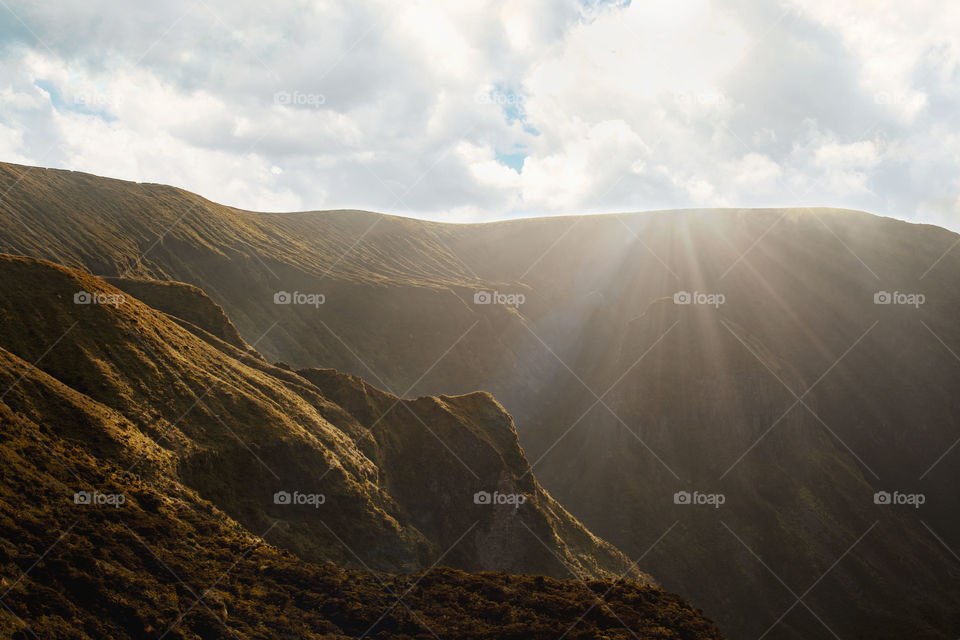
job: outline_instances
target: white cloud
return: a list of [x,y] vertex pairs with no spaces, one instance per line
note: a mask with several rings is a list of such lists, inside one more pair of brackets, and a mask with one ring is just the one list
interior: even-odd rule
[[848,0],[842,3],[831,0],[798,0],[797,4],[814,19],[837,31],[858,58],[863,71],[856,80],[865,90],[889,98],[904,109],[913,110],[924,101],[925,93],[914,86],[914,77],[928,56],[934,56],[940,74],[947,78],[960,64],[960,6],[953,2],[937,0],[922,0],[906,3],[895,0]]
[[603,199],[619,182],[624,171],[633,174],[644,165],[640,161],[649,151],[642,139],[622,120],[605,121],[592,125],[577,120],[566,123],[562,130],[551,132],[563,145],[546,155],[532,155],[525,161],[521,186],[524,205],[527,210],[559,211],[576,212],[594,207],[592,200]]
[[880,155],[877,144],[871,141],[866,141],[844,144],[832,140],[823,143],[815,150],[814,162],[817,166],[829,169],[869,169],[875,167],[880,162]]
[[784,173],[780,165],[767,156],[756,152],[750,152],[731,166],[732,177],[735,182],[746,187],[754,188],[772,187]]
[[440,219],[483,220],[526,214],[572,213],[669,207],[833,204],[960,227],[960,148],[956,132],[960,101],[960,5],[943,1],[836,0],[639,2],[484,0],[462,3],[321,2],[270,6],[248,0],[195,3],[177,0],[132,12],[118,11],[111,0],[39,3],[18,0],[8,5],[23,21],[0,22],[0,56],[8,72],[0,89],[0,159],[70,168],[132,179],[175,184],[230,205],[259,209],[367,208]]
[[20,153],[23,146],[23,133],[15,129],[0,124],[0,153],[5,160],[11,162],[25,164],[31,161]]

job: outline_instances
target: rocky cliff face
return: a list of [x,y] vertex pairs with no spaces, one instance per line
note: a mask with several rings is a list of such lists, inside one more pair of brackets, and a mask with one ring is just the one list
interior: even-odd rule
[[[366,383],[361,379],[331,370],[309,369],[298,372],[349,414],[342,417],[342,428],[356,435],[359,446],[378,468],[381,483],[418,530],[451,551],[447,557],[451,565],[470,570],[502,570],[554,574],[565,569],[577,577],[596,575],[615,577],[616,570],[623,570],[623,555],[588,531],[545,491],[536,479],[519,443],[512,418],[490,394],[480,392],[459,396],[423,397],[411,400],[399,399]],[[472,523],[476,525],[465,544],[453,545]],[[630,572],[632,579],[651,580],[634,567]]]

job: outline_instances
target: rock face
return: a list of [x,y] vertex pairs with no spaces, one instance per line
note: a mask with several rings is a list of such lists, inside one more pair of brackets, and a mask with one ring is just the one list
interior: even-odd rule
[[[512,418],[492,396],[484,392],[455,396],[423,397],[406,401],[377,389],[358,378],[331,370],[309,369],[298,372],[348,414],[328,418],[354,437],[364,454],[377,465],[380,483],[416,528],[449,552],[445,560],[455,567],[473,571],[501,570],[554,575],[565,566],[572,575],[620,577],[614,572],[625,571],[623,554],[587,531],[542,488],[520,448]],[[650,577],[633,568],[631,578],[650,582]],[[464,543],[455,544],[470,527],[475,526]]]
[[[323,366],[358,375],[397,395],[492,393],[516,422],[520,443],[543,486],[587,527],[636,558],[665,586],[689,597],[737,638],[857,637],[956,637],[959,569],[951,550],[960,548],[957,436],[960,432],[960,327],[960,256],[956,233],[843,210],[700,210],[528,220],[482,225],[438,225],[362,212],[258,214],[226,208],[170,187],[134,184],[65,172],[0,165],[0,190],[11,186],[0,222],[1,248],[113,276],[180,280],[199,286],[227,311],[243,337],[271,361],[283,360],[298,369]],[[272,304],[277,291],[326,294],[323,306]],[[721,507],[674,504],[674,493],[725,496]],[[925,295],[924,304],[874,304],[880,293]],[[674,304],[679,292],[724,296],[722,304]],[[924,505],[873,503],[877,494],[924,495]],[[388,457],[389,442],[379,437],[360,444],[368,458]],[[486,302],[480,291],[524,295],[519,307]]]

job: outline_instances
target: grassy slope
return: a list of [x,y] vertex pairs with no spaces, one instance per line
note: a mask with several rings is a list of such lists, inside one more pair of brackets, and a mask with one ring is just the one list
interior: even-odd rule
[[[129,459],[145,455],[157,469],[168,466],[171,456],[115,411],[70,388],[0,348],[0,385],[16,398],[0,406],[0,582],[3,588],[0,634],[9,638],[99,639],[298,638],[315,640],[365,637],[376,638],[555,638],[571,627],[570,638],[722,638],[713,626],[680,598],[638,583],[564,580],[497,573],[469,574],[442,567],[410,575],[376,574],[305,561],[273,545],[275,527],[252,533],[178,480],[160,474],[150,479],[122,472]],[[74,504],[73,492],[92,489],[124,495],[125,503],[118,507]]]
[[174,316],[202,328],[228,344],[255,355],[257,353],[243,339],[222,308],[210,299],[200,288],[185,283],[170,281],[113,277],[103,277],[105,281],[156,309]]
[[[173,187],[105,179],[76,172],[39,169],[0,163],[0,192],[7,192],[0,206],[0,252],[39,257],[104,276],[181,281],[198,286],[221,305],[239,329],[270,361],[285,360],[298,367],[322,364],[369,376],[359,362],[377,362],[376,373],[392,391],[400,393],[434,364],[447,347],[460,340],[459,347],[438,363],[430,377],[447,376],[456,371],[476,379],[493,368],[526,371],[525,362],[489,349],[513,315],[498,307],[485,308],[483,320],[470,329],[477,319],[471,304],[473,286],[497,286],[479,282],[448,248],[446,227],[366,212],[336,212],[256,214],[225,207]],[[273,296],[276,291],[324,293],[327,303],[321,308],[274,305]],[[419,338],[426,318],[431,336],[442,346],[425,349]],[[366,328],[370,318],[390,318],[373,333]],[[478,387],[464,385],[447,391],[465,393]],[[279,318],[280,330],[266,332]]]
[[[272,366],[193,325],[193,331],[131,297],[118,306],[73,304],[73,292],[80,290],[116,295],[119,291],[91,276],[32,259],[0,257],[0,296],[4,301],[0,345],[29,362],[38,361],[41,370],[135,424],[139,438],[158,442],[166,454],[163,467],[146,457],[121,462],[148,479],[173,475],[254,532],[278,521],[273,539],[304,557],[389,570],[410,570],[426,566],[454,545],[447,562],[463,568],[526,571],[555,575],[618,576],[627,572],[631,564],[619,551],[591,535],[542,489],[531,474],[508,414],[486,393],[457,398],[421,399],[408,405],[349,376],[327,375],[323,382],[340,393],[364,393],[377,401],[363,410],[338,404],[337,394],[317,387],[306,377]],[[530,498],[519,508],[473,504],[476,490],[524,491]],[[324,494],[327,502],[319,508],[273,504],[273,493],[279,490]],[[359,559],[346,553],[337,539],[349,540]],[[15,408],[22,399],[13,391],[4,401]],[[44,406],[34,406],[32,416],[39,421],[44,415]],[[373,441],[367,438],[367,427],[375,427]]]

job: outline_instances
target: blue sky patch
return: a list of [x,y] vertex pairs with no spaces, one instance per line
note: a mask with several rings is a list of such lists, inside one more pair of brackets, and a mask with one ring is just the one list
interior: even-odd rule
[[64,96],[58,87],[48,80],[44,79],[35,79],[34,85],[46,92],[49,96],[52,106],[58,111],[80,113],[93,116],[109,122],[117,119],[104,110],[92,109],[89,105],[93,103],[99,104],[106,101],[106,96],[102,94],[88,94],[80,92],[73,95]]
[[498,150],[494,152],[496,161],[502,165],[512,169],[519,174],[522,170],[524,161],[528,154],[524,152],[504,153]]

